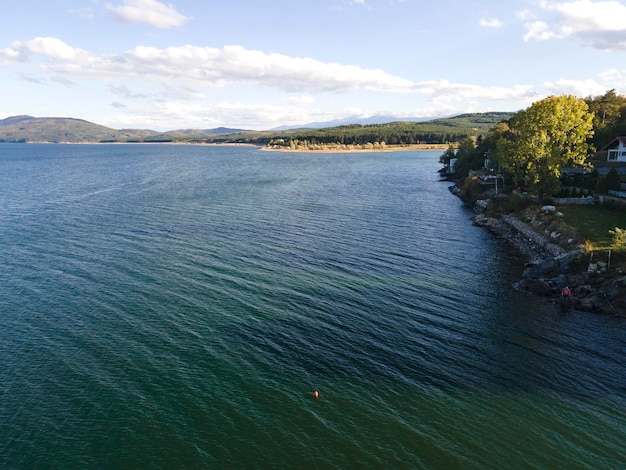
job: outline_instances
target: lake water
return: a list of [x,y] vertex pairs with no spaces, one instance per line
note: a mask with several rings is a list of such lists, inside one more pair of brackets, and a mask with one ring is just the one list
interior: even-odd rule
[[2,145],[0,154],[0,468],[624,468],[626,449],[626,320],[577,312],[562,316],[553,305],[511,290],[523,267],[483,229],[472,226],[469,212],[437,177],[439,152],[335,154],[271,153],[252,148],[158,145]]

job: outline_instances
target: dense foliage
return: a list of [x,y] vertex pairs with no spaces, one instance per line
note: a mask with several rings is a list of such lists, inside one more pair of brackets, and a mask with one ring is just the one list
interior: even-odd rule
[[515,184],[527,186],[541,196],[559,193],[560,185],[561,169],[567,166],[583,166],[589,154],[588,140],[593,134],[592,115],[588,110],[588,106],[585,101],[570,95],[556,97],[552,96],[536,102],[525,110],[519,112],[510,120],[508,133],[499,137],[492,159],[511,175]]
[[585,100],[589,107],[589,111],[594,115],[593,119],[594,135],[590,142],[597,150],[601,149],[611,141],[614,137],[626,135],[626,96],[616,94],[615,90],[609,90],[604,95],[595,97],[589,97]]
[[[619,186],[619,178],[614,170],[604,177],[599,177],[597,171],[578,177],[563,174],[562,169],[566,167],[589,167],[595,151],[601,149],[617,136],[626,135],[626,97],[617,95],[613,89],[601,96],[582,99],[571,96],[552,96],[538,102],[493,126],[484,137],[474,141],[464,140],[456,149],[452,147],[441,156],[441,162],[448,163],[451,158],[458,158],[455,167],[457,177],[467,176],[471,170],[479,170],[486,167],[502,173],[511,185],[523,186],[541,196],[558,195],[562,185],[577,185],[579,189],[605,191]],[[601,152],[598,159],[602,160]]]

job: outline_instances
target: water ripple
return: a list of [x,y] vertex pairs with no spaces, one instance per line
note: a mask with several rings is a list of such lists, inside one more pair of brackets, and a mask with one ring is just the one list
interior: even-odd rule
[[394,468],[619,467],[626,449],[626,370],[622,360],[626,339],[623,320],[577,313],[563,316],[545,304],[510,289],[523,267],[510,262],[503,248],[468,220],[469,214],[436,178],[437,152],[337,155],[269,154],[252,149],[181,146],[0,146],[0,263],[0,357],[0,467],[169,467]]

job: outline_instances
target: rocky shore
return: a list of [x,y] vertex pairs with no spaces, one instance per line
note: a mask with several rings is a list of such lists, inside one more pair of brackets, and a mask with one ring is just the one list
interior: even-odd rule
[[[479,213],[473,217],[474,224],[486,228],[498,238],[514,249],[515,253],[526,263],[527,267],[521,280],[514,285],[516,289],[535,295],[542,296],[559,306],[565,311],[570,309],[626,317],[626,274],[622,267],[612,268],[608,261],[595,260],[580,248],[568,250],[553,242],[543,234],[538,232],[531,226],[511,215],[495,218]],[[560,297],[561,289],[567,285],[573,292],[572,302],[568,304],[562,303]]]

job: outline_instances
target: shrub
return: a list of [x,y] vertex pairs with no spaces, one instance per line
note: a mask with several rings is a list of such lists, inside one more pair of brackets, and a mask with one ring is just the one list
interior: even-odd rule
[[615,229],[608,232],[613,236],[613,241],[611,245],[611,248],[616,251],[626,251],[626,229],[622,229],[616,226]]
[[518,213],[529,207],[532,203],[531,199],[523,195],[516,192],[514,192],[509,196],[508,203],[508,207],[510,212]]

